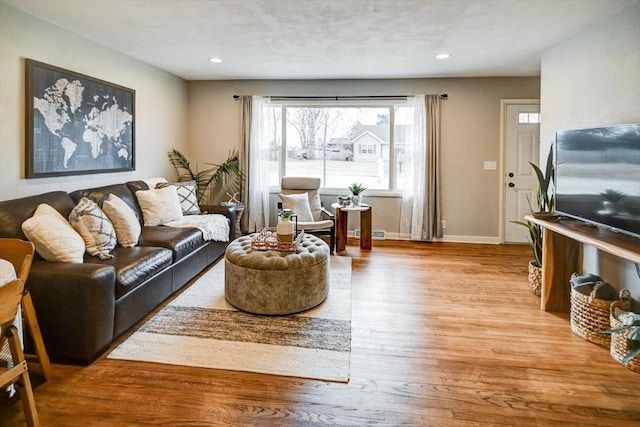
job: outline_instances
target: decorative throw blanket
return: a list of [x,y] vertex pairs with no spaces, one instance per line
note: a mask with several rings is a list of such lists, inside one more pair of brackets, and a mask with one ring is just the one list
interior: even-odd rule
[[214,214],[210,214],[206,215],[186,215],[181,219],[168,222],[163,225],[174,227],[194,227],[201,230],[206,241],[214,240],[216,241],[227,242],[230,228],[228,219],[224,215]]

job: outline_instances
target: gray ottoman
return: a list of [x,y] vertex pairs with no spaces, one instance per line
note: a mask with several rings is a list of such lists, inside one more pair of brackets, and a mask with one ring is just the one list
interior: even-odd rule
[[261,251],[251,249],[251,241],[257,234],[253,234],[235,239],[227,248],[225,254],[225,296],[228,302],[238,309],[255,314],[270,315],[282,315],[300,312],[311,308],[321,303],[326,299],[329,289],[329,247],[322,239],[306,233],[295,252]]

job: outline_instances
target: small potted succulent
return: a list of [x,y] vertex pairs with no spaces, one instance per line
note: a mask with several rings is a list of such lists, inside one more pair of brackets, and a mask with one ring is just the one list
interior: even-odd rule
[[362,183],[353,183],[348,188],[352,194],[351,198],[351,202],[352,206],[359,206],[362,198],[361,194],[365,189],[366,191],[366,187],[364,187]]

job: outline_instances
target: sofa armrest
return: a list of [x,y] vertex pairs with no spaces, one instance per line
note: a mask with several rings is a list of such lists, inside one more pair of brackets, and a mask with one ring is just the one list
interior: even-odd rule
[[200,207],[203,213],[216,214],[220,214],[226,216],[229,220],[230,231],[229,234],[229,242],[233,241],[237,237],[236,234],[235,223],[236,225],[236,211],[235,206],[231,205],[230,206],[214,205],[202,205],[201,203]]
[[116,274],[114,266],[86,263],[81,264],[50,262],[38,260],[33,262],[27,284],[32,297],[47,351],[53,359],[70,359],[88,363],[101,353],[113,340],[113,334],[115,311],[115,286]]

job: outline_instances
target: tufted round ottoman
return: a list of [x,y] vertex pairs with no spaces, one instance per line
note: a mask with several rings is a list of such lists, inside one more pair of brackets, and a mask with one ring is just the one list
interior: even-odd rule
[[272,315],[280,315],[296,313],[309,309],[321,303],[326,299],[329,289],[329,247],[322,239],[306,233],[295,252],[261,251],[251,249],[251,242],[256,234],[240,237],[229,244],[225,252],[225,294],[227,301],[238,309],[255,314]]

